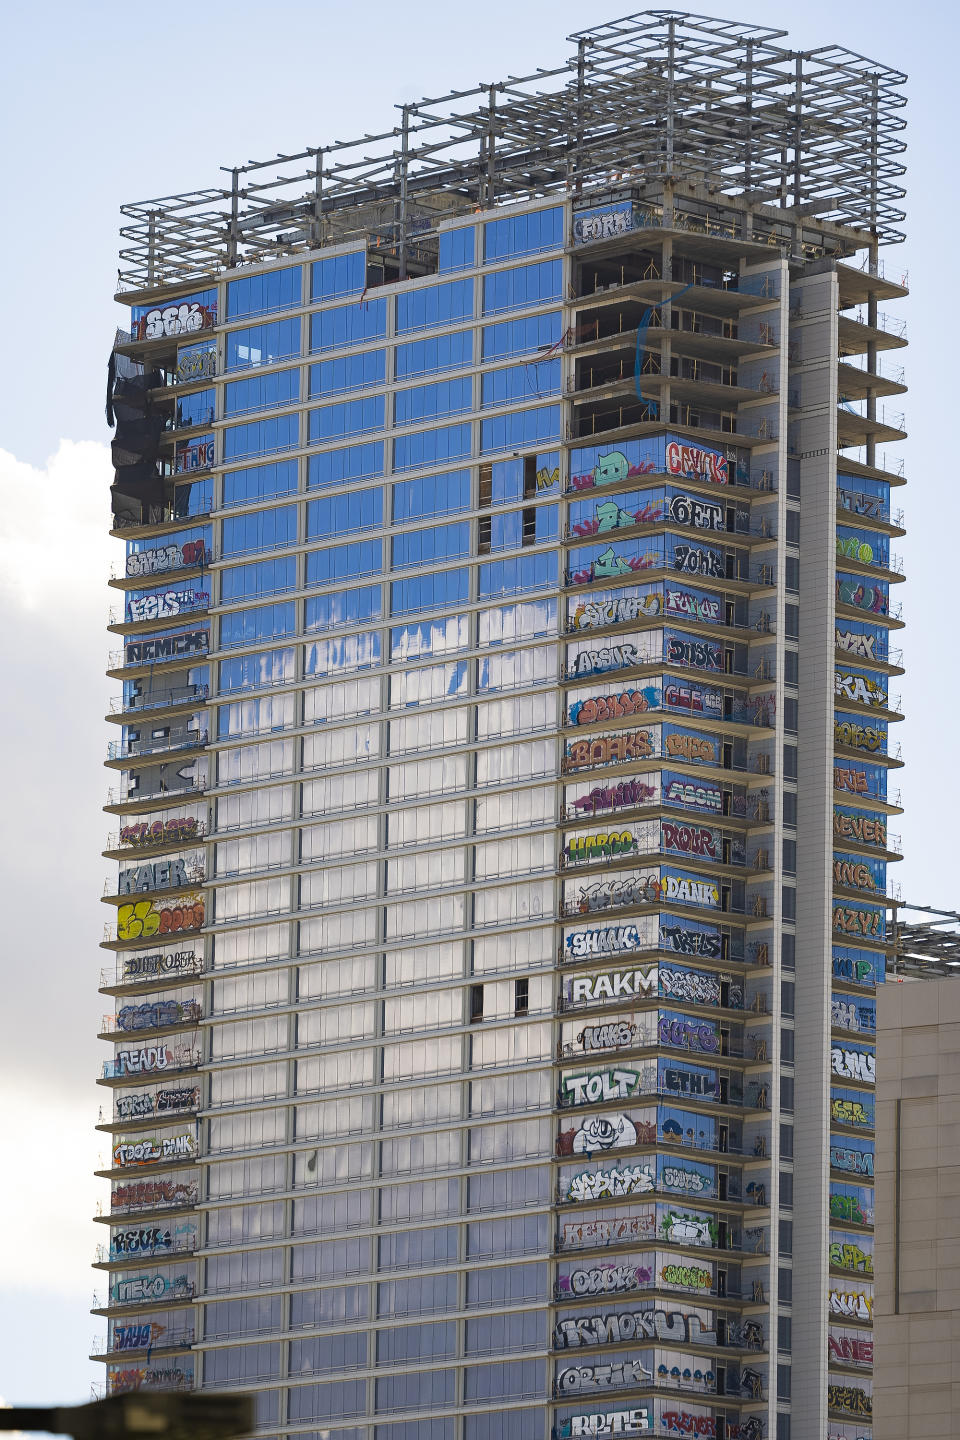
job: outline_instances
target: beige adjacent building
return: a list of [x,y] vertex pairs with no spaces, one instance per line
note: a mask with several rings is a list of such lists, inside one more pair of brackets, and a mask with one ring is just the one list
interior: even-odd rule
[[932,1440],[960,1435],[960,982],[948,979],[894,981],[878,988],[878,1043],[877,1047],[874,1434],[875,1440]]

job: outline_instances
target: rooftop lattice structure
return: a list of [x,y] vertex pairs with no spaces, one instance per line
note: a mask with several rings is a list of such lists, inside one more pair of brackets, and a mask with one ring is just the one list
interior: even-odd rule
[[[930,907],[901,904],[894,909],[893,937],[895,949],[891,964],[892,974],[914,978],[938,978],[960,975],[960,913],[935,910]],[[900,910],[927,915],[926,919],[905,924],[899,917]]]
[[719,199],[728,194],[866,232],[884,244],[901,238],[903,74],[836,45],[798,52],[781,45],[787,32],[676,11],[645,11],[572,34],[573,53],[565,65],[400,106],[401,123],[384,132],[226,168],[230,184],[122,206],[121,288],[139,289],[201,279],[222,269],[364,236],[400,255],[434,230],[439,219],[501,204],[619,184],[654,187],[677,181],[702,187]]

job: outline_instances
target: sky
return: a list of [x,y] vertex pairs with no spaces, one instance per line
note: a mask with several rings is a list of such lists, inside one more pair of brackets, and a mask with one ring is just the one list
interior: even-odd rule
[[[103,417],[105,368],[115,329],[126,317],[114,303],[120,203],[223,184],[220,167],[389,128],[397,122],[396,104],[558,64],[568,56],[567,34],[628,12],[612,0],[486,0],[480,9],[424,0],[409,8],[374,0],[361,7],[322,0],[220,0],[152,6],[112,0],[34,0],[5,8],[0,27],[8,60],[0,92],[0,133],[5,136],[0,204],[0,271],[7,342],[0,352],[0,647],[8,680],[0,717],[7,819],[0,836],[4,1001],[0,1014],[0,1096],[7,1183],[0,1187],[0,1397],[21,1404],[83,1401],[102,1370],[86,1358],[103,1323],[88,1314],[99,1273],[89,1269],[102,1230],[89,1219],[107,1187],[91,1177],[107,1139],[93,1130],[103,1093],[93,1083],[105,1047],[94,1038],[110,1000],[97,994],[105,911],[99,898],[111,867],[99,854],[114,820],[100,812],[111,776],[100,767],[111,732],[102,718],[115,685],[105,679],[110,568],[120,561],[120,543],[108,539],[109,435]],[[956,844],[941,816],[958,805],[957,774],[939,748],[945,716],[960,693],[950,654],[954,601],[943,601],[957,573],[960,528],[951,448],[955,283],[951,260],[957,231],[956,160],[944,102],[956,89],[957,9],[920,0],[913,4],[724,0],[699,6],[701,14],[787,29],[793,48],[837,44],[908,71],[908,244],[887,252],[889,274],[909,273],[907,377],[907,541],[896,543],[905,560],[906,664],[902,738],[905,860],[895,871],[906,900],[946,908],[958,907]]]

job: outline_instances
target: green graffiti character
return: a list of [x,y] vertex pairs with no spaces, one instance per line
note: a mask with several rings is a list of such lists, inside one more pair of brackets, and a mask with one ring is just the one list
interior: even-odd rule
[[593,472],[594,483],[598,485],[620,481],[628,477],[630,466],[626,456],[620,452],[612,452],[599,458]]
[[596,506],[596,514],[599,532],[609,531],[617,528],[636,524],[634,516],[620,508],[614,500],[600,503]]

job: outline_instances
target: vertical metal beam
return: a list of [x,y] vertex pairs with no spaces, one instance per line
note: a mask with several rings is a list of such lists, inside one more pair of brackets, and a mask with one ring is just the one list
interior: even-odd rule
[[577,53],[576,102],[576,123],[574,147],[574,194],[578,196],[582,193],[582,170],[581,155],[584,131],[585,48],[586,41],[582,38],[578,40]]
[[407,279],[407,252],[408,218],[407,210],[408,194],[409,128],[409,108],[405,103],[402,107],[401,146],[399,161],[399,280]]
[[314,205],[314,217],[312,225],[312,243],[316,246],[321,246],[323,242],[323,164],[324,152],[322,148],[318,148],[315,157]]
[[666,141],[666,176],[671,179],[674,174],[675,130],[675,20],[672,16],[668,21],[667,62],[667,108]]
[[793,142],[794,154],[793,203],[798,207],[802,202],[803,196],[802,173],[803,134],[802,121],[803,71],[803,53],[797,52],[795,59],[794,111],[794,135]]
[[232,268],[237,264],[239,243],[239,178],[238,169],[234,168],[231,173],[231,210],[228,231],[227,256],[227,268]]
[[488,93],[486,142],[486,187],[485,208],[492,208],[496,202],[496,159],[495,136],[496,98],[496,85],[490,85]]

